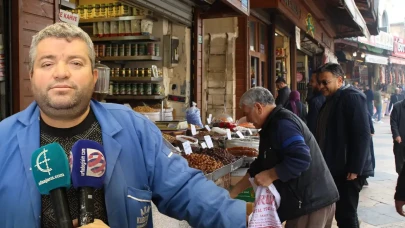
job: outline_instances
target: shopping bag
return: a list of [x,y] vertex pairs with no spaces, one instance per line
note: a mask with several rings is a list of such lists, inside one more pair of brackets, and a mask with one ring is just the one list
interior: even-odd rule
[[268,187],[257,186],[254,182],[254,178],[249,178],[255,192],[255,202],[252,214],[249,217],[248,228],[282,228],[282,224],[277,214],[277,210],[280,205],[281,198],[277,190],[273,184]]

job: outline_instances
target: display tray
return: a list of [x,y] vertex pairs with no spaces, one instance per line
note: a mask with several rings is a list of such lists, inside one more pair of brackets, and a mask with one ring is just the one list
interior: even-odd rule
[[207,179],[214,181],[215,181],[228,174],[237,169],[243,165],[244,158],[241,158],[239,159],[233,163],[226,165],[219,169],[218,169],[211,173],[205,175]]

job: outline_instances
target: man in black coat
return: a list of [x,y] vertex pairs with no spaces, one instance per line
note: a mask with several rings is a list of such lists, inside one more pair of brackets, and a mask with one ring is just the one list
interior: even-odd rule
[[350,86],[343,86],[344,71],[340,65],[332,63],[328,63],[319,68],[318,72],[318,82],[321,91],[326,98],[326,101],[319,114],[318,119],[316,137],[335,182],[339,192],[340,199],[336,204],[336,212],[335,217],[339,227],[348,228],[359,228],[359,223],[357,214],[357,210],[359,199],[359,193],[363,187],[367,177],[374,175],[370,147],[371,133],[370,128],[369,115],[366,102],[366,96],[360,91]]
[[390,111],[391,111],[394,104],[403,100],[403,94],[401,94],[401,90],[400,88],[396,88],[395,91],[395,93],[391,95],[390,99],[389,110]]
[[277,106],[280,105],[281,105],[285,108],[289,102],[289,98],[291,91],[288,87],[284,78],[283,77],[279,77],[276,81],[276,86],[278,90],[278,94],[276,99],[275,102]]
[[307,100],[308,106],[309,112],[308,110],[307,121],[307,125],[311,132],[315,135],[318,115],[325,101],[325,98],[321,92],[320,92],[317,80],[316,74],[314,74],[311,78],[310,83],[312,90],[312,95]]
[[405,139],[405,100],[400,101],[402,102],[398,102],[394,104],[390,117],[390,121],[393,140],[394,142],[393,151],[395,156],[396,170],[397,173],[400,174],[403,166],[403,164],[405,161],[405,142],[401,139]]
[[279,106],[275,106],[273,95],[266,89],[262,87],[256,87],[249,90],[241,97],[240,104],[248,122],[252,123],[257,129],[261,129],[260,134],[259,156],[251,165],[246,175],[235,186],[230,193],[231,197],[235,197],[242,191],[251,186],[249,178],[254,178],[256,185],[267,187],[273,183],[282,198],[277,212],[279,217],[282,222],[287,220],[286,228],[314,227],[331,228],[335,209],[335,203],[339,198],[339,194],[317,143],[312,134],[303,121],[293,113]]

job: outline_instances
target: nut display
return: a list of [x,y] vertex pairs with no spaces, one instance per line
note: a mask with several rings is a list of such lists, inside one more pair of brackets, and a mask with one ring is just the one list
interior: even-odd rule
[[193,153],[189,155],[184,155],[184,157],[188,162],[189,166],[192,168],[198,169],[204,172],[205,173],[211,173],[220,168],[224,166],[223,165],[222,163],[209,156],[204,154],[199,154]]
[[169,142],[172,143],[172,144],[176,142],[176,138],[175,137],[168,134],[164,134],[163,132],[162,136]]
[[132,109],[134,110],[134,111],[142,113],[148,113],[155,112],[159,112],[159,110],[154,109],[148,106],[138,106]]
[[227,148],[228,152],[235,156],[239,157],[242,156],[252,157],[256,157],[258,156],[258,152],[257,150],[253,148],[243,147],[233,147],[231,148]]
[[223,135],[217,132],[211,131],[200,131],[197,135],[193,136],[199,138],[205,138],[203,137],[208,135],[212,137],[219,137],[223,136]]
[[208,148],[200,150],[200,153],[205,154],[221,162],[225,165],[227,165],[236,161],[236,158],[226,150],[221,148],[213,148],[209,149]]

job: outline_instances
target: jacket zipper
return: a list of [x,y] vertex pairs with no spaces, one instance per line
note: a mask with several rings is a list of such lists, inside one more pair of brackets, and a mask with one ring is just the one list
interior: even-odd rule
[[301,209],[302,203],[302,202],[296,193],[289,184],[288,185],[287,183],[288,187],[293,194],[296,199],[298,200],[299,204],[299,209]]

